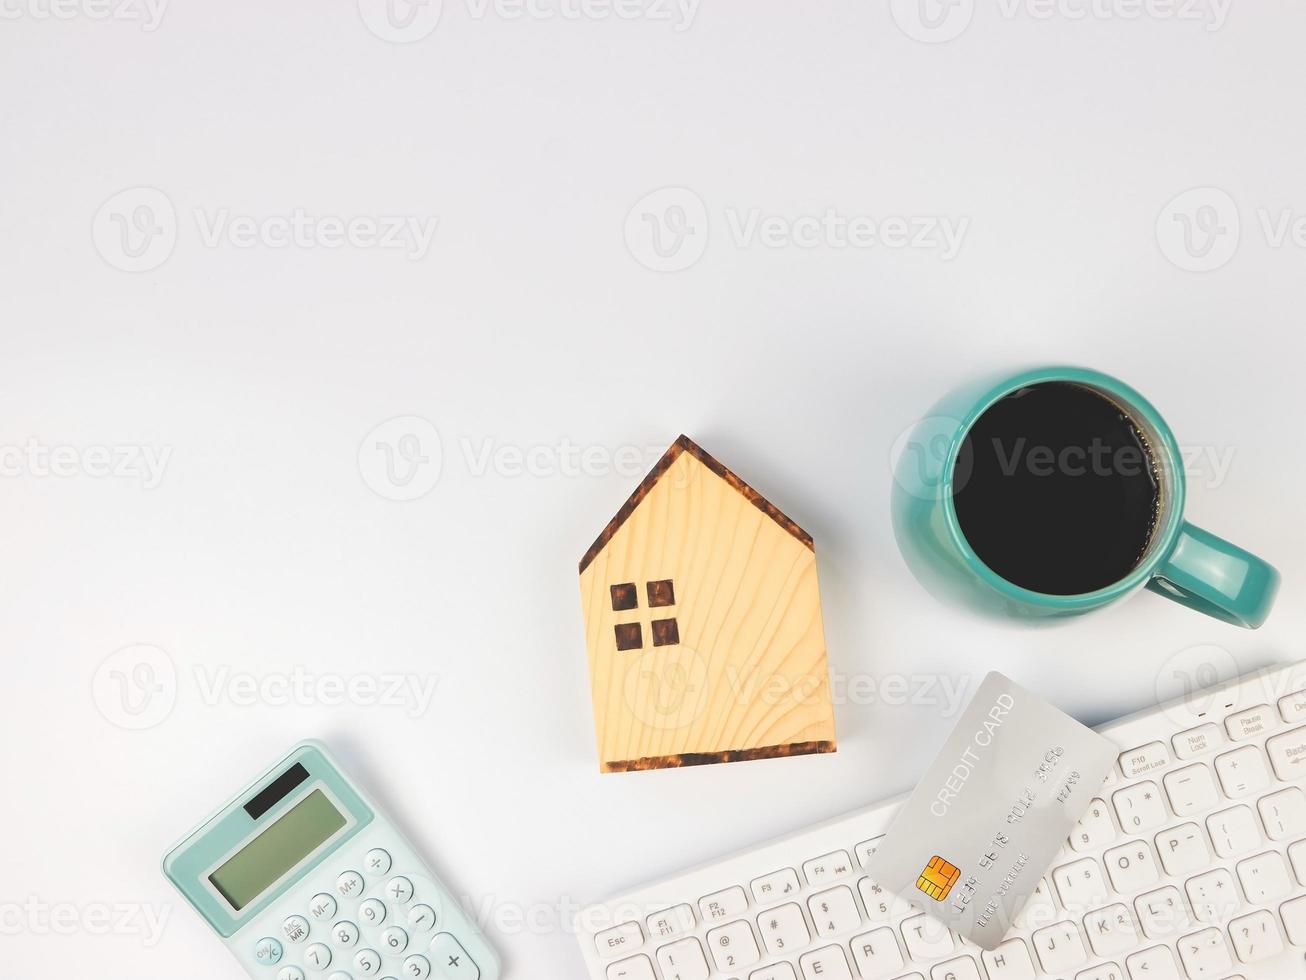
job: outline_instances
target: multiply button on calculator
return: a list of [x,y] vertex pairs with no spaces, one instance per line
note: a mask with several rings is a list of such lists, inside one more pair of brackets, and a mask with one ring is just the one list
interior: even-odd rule
[[368,797],[347,778],[318,742],[305,742],[194,831],[164,859],[164,874],[211,925],[251,977],[262,980],[500,980],[500,960],[457,902]]

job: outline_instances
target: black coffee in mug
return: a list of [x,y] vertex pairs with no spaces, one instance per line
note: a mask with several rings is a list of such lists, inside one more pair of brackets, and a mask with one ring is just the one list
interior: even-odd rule
[[1143,431],[1119,404],[1092,388],[1069,382],[1040,382],[1012,392],[991,405],[972,426],[957,456],[952,499],[963,535],[981,561],[1007,581],[1038,593],[1075,596],[1109,586],[1127,576],[1145,557],[1161,512],[1162,494],[1158,466]]

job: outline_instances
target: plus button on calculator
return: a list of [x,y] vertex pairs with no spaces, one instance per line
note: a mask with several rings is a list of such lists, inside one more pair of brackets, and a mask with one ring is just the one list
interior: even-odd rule
[[349,780],[319,742],[304,742],[199,827],[164,858],[164,874],[216,932],[251,977],[261,980],[500,980],[500,960],[452,896],[362,790]]

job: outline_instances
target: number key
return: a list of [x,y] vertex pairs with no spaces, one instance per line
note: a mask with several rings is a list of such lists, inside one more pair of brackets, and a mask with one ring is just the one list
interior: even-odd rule
[[1167,816],[1160,789],[1155,782],[1145,781],[1117,791],[1112,798],[1120,823],[1126,832],[1132,833],[1158,827],[1166,821]]
[[380,900],[373,898],[368,898],[359,905],[358,915],[367,926],[378,926],[385,920],[387,912],[385,904]]
[[407,957],[403,962],[402,970],[403,976],[412,980],[425,980],[430,976],[431,966],[426,957],[415,954]]
[[846,886],[839,886],[808,898],[808,905],[817,934],[823,938],[849,932],[858,928],[862,923],[852,891]]
[[762,958],[751,929],[747,921],[742,920],[708,932],[707,942],[717,966],[723,972],[746,968],[756,963]]
[[779,956],[792,949],[801,949],[808,945],[811,937],[801,909],[797,904],[791,903],[769,911],[758,917],[758,926],[768,953],[773,956]]
[[354,959],[354,965],[357,971],[364,976],[372,976],[379,972],[381,961],[381,956],[377,951],[370,949],[363,949],[358,952]]
[[404,930],[396,926],[391,926],[383,931],[381,935],[381,942],[384,949],[391,954],[398,954],[403,952],[408,944],[408,935]]
[[354,945],[359,941],[359,928],[352,922],[343,920],[334,924],[331,931],[332,939],[335,944],[342,947],[349,947]]
[[315,943],[306,948],[304,954],[305,961],[312,970],[325,970],[330,964],[332,960],[331,950],[325,944]]

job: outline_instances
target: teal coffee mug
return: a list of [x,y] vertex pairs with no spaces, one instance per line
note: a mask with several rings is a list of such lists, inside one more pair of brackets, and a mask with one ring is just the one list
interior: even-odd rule
[[1184,520],[1186,480],[1181,453],[1173,433],[1149,402],[1114,377],[1081,368],[1047,367],[971,384],[946,396],[898,443],[892,504],[895,535],[910,569],[930,590],[978,609],[1028,619],[1072,615],[1094,610],[1145,588],[1228,623],[1254,629],[1265,621],[1279,586],[1279,573],[1264,560]]

